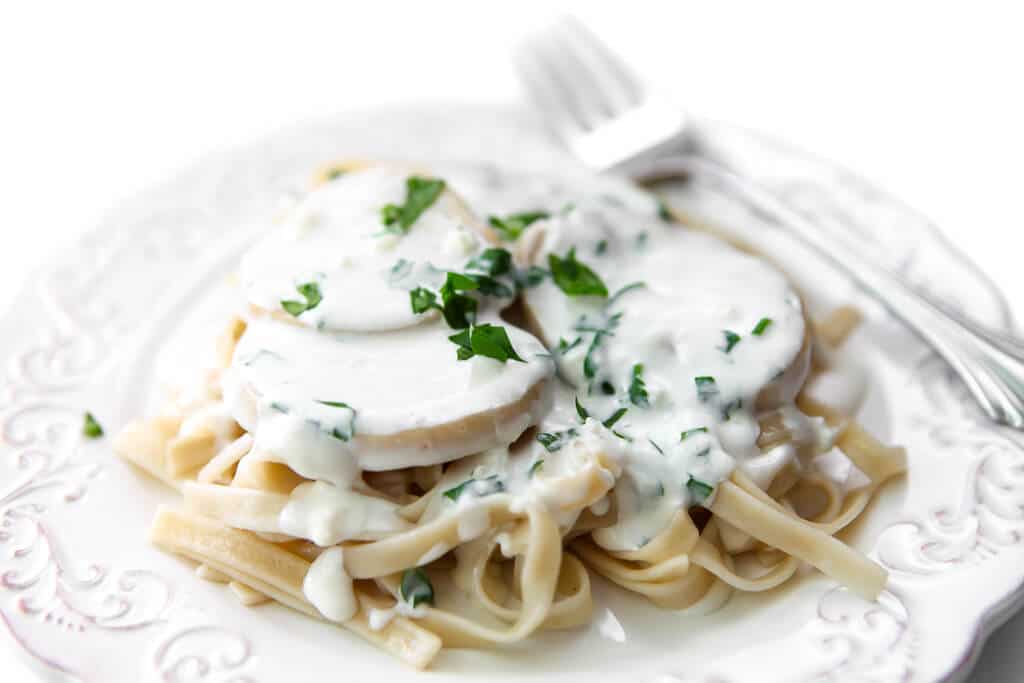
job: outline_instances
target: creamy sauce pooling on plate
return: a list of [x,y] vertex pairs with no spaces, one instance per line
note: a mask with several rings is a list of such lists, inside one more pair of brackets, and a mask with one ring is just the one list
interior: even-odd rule
[[[590,505],[599,516],[615,507],[616,523],[593,534],[608,549],[635,550],[658,534],[680,508],[710,504],[716,486],[739,466],[764,487],[786,464],[798,465],[793,444],[760,451],[758,415],[771,411],[817,453],[830,447],[828,429],[792,406],[809,368],[805,321],[800,299],[778,271],[708,235],[666,221],[651,194],[608,177],[564,186],[484,172],[453,175],[476,209],[494,213],[518,263],[498,278],[520,297],[533,335],[498,317],[512,301],[512,292],[487,293],[484,286],[461,292],[476,302],[471,328],[459,330],[440,304],[446,281],[495,249],[494,238],[448,186],[403,234],[382,230],[382,206],[402,203],[409,171],[380,167],[345,175],[310,194],[286,220],[243,258],[242,279],[248,302],[265,311],[251,320],[224,378],[224,394],[231,413],[254,438],[254,458],[283,463],[310,481],[297,487],[280,518],[280,531],[325,545],[384,536],[407,527],[395,505],[369,490],[361,478],[363,470],[385,470],[455,461],[444,474],[461,495],[437,497],[426,517],[459,512],[462,541],[487,532],[487,515],[466,514],[496,491],[514,495],[521,505],[545,504],[568,529],[584,492],[552,488],[549,477],[587,465],[580,448],[606,453],[609,496]],[[503,329],[513,354],[495,336],[470,351],[469,332],[478,328]],[[307,597],[325,596],[323,587],[307,586]],[[306,283],[317,283],[312,299],[300,290]],[[532,214],[529,222],[513,222],[518,211]],[[416,289],[428,304],[415,310]],[[328,611],[343,611],[334,594]]]

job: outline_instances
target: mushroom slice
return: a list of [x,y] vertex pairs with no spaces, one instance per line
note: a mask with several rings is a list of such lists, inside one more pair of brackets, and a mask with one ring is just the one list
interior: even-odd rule
[[[493,231],[476,218],[463,201],[441,180],[428,172],[407,167],[377,165],[353,168],[328,182],[322,182],[291,209],[280,223],[241,258],[240,278],[249,304],[290,318],[306,326],[360,332],[396,330],[423,322],[437,314],[419,315],[411,311],[409,291],[418,286],[437,288],[448,270],[460,270],[487,243],[494,240]],[[416,207],[412,212],[401,212],[401,207]]]
[[230,369],[225,373],[224,394],[233,415],[256,436],[256,447],[266,458],[283,462],[304,477],[335,482],[351,481],[354,469],[386,470],[439,463],[512,442],[537,421],[546,409],[546,382],[554,368],[541,342],[522,330],[505,325],[507,336],[522,361],[501,362],[482,355],[458,361],[456,344],[448,339],[453,333],[441,320],[387,332],[367,333],[319,331],[266,318],[252,321],[239,343]]

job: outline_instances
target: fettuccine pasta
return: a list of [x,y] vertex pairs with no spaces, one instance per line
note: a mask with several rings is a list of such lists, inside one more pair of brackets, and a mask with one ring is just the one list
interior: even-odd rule
[[841,372],[833,358],[861,318],[846,306],[810,325],[800,296],[773,267],[706,234],[686,229],[648,192],[609,177],[561,185],[535,179],[473,184],[398,165],[350,163],[324,169],[312,191],[244,255],[238,277],[243,302],[222,335],[198,390],[176,397],[160,415],[129,424],[117,435],[117,454],[180,492],[181,504],[159,509],[149,534],[155,546],[196,562],[198,578],[222,584],[245,606],[272,601],[345,628],[416,667],[426,667],[442,648],[487,648],[522,641],[540,630],[574,628],[592,619],[591,572],[668,610],[707,611],[736,591],[766,591],[789,580],[806,564],[871,601],[888,579],[883,568],[835,537],[862,513],[879,487],[905,470],[904,450],[877,442],[851,415],[856,406],[832,403],[815,388],[818,376]]

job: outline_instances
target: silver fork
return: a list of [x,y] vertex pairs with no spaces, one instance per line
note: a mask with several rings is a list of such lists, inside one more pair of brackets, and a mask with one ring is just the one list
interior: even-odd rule
[[697,154],[693,126],[683,110],[648,88],[640,78],[587,28],[572,17],[561,17],[525,39],[514,55],[521,79],[555,134],[581,161],[598,170],[625,173],[639,180],[676,175],[713,182],[774,219],[776,224],[802,241],[877,300],[938,353],[955,370],[989,419],[1024,430],[1024,342],[980,325],[921,292],[853,249],[827,239],[817,226],[762,187]]

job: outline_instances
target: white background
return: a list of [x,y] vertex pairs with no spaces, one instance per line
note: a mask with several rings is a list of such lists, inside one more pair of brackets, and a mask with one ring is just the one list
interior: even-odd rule
[[[507,48],[552,2],[338,1],[330,3],[101,2],[9,3],[0,9],[0,307],[16,304],[17,285],[56,248],[96,222],[104,209],[213,150],[249,140],[276,128],[353,106],[420,99],[509,100],[519,95]],[[631,2],[625,3],[562,3],[584,18],[639,69],[697,113],[760,128],[858,170],[927,213],[1014,298],[1024,293],[1022,266],[1024,122],[1022,17],[1015,3],[867,2]],[[997,683],[1024,680],[1023,615],[993,636],[972,680]],[[0,680],[15,683],[19,668],[0,646]]]

